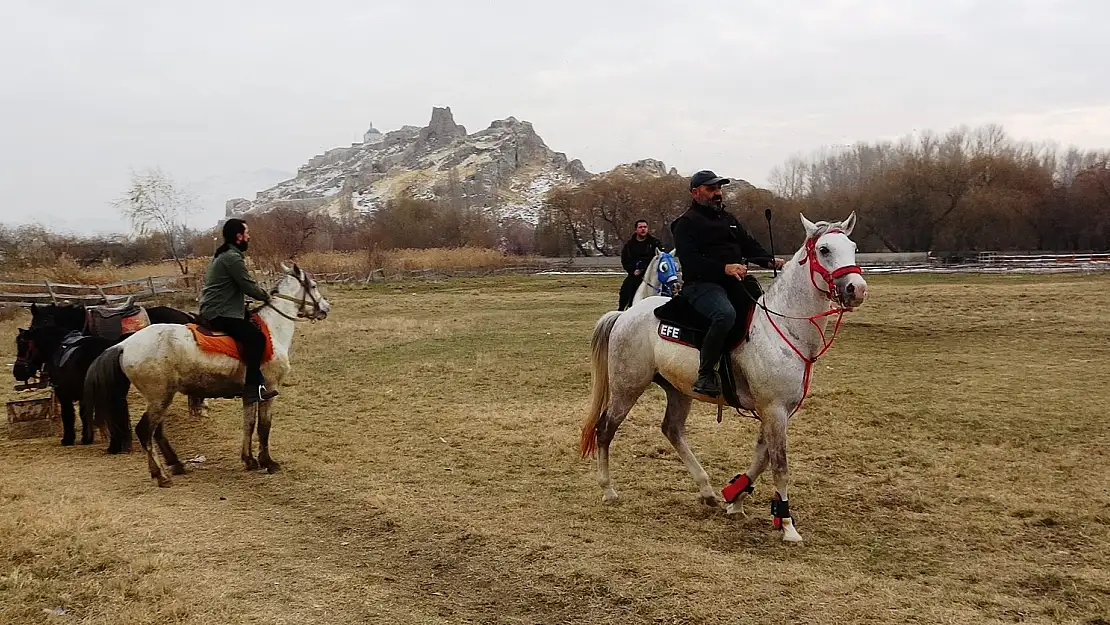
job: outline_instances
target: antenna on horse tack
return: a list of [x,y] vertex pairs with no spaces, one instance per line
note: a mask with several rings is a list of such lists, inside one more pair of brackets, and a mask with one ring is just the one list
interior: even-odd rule
[[[773,265],[775,259],[773,239],[773,231],[771,227],[771,219],[772,213],[771,208],[767,207],[764,212],[768,226],[770,242],[770,249]],[[773,267],[773,277],[777,277],[777,267]]]

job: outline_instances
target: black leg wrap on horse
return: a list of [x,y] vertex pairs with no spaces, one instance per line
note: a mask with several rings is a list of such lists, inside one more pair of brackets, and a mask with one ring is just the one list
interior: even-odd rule
[[773,516],[778,519],[784,519],[791,518],[788,501],[783,501],[777,498],[777,497],[771,501],[771,512]]

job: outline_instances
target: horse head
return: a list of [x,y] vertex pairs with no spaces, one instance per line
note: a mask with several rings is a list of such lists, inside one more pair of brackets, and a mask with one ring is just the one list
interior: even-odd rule
[[38,374],[44,364],[44,355],[37,347],[34,338],[35,331],[28,328],[19,328],[16,340],[16,359],[13,365],[13,375],[17,381],[24,383]]
[[856,218],[854,210],[845,220],[832,222],[820,221],[816,223],[809,221],[804,215],[800,215],[806,234],[804,254],[798,262],[802,265],[809,263],[811,280],[816,288],[845,308],[852,309],[861,305],[866,298],[867,286],[855,258],[858,247],[849,237],[854,228]]
[[663,251],[657,252],[656,275],[660,290],[662,295],[672,296],[679,291],[680,279],[678,274],[677,261],[670,253]]
[[294,302],[298,305],[297,316],[315,321],[325,319],[330,311],[330,302],[320,293],[317,283],[308,272],[301,269],[295,262],[291,269],[283,263],[282,268],[286,275],[278,282],[271,295]]

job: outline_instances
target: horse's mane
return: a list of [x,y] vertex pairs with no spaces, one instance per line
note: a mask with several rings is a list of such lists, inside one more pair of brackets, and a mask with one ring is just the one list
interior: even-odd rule
[[53,303],[37,307],[38,314],[53,320],[55,323],[64,322],[71,324],[84,324],[85,306],[68,302],[63,303]]

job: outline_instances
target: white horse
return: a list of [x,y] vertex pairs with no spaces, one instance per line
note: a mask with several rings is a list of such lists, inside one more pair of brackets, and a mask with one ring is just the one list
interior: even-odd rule
[[642,280],[633,297],[631,306],[648,297],[656,295],[671,296],[681,288],[681,266],[674,252],[663,252],[658,250],[641,275]]
[[[737,384],[739,401],[762,422],[750,467],[722,491],[730,513],[743,513],[743,500],[752,493],[754,483],[769,464],[773,473],[776,493],[771,505],[774,527],[782,530],[784,541],[801,542],[790,516],[788,502],[787,423],[808,392],[813,362],[832,344],[824,337],[828,315],[841,315],[864,302],[867,285],[855,260],[856,244],[848,238],[855,224],[855,212],[842,222],[811,222],[801,215],[807,240],[756,303],[748,340],[731,351],[732,369],[748,383]],[[646,388],[654,381],[666,391],[667,405],[662,428],[699,488],[699,501],[716,507],[719,503],[707,475],[685,440],[684,424],[694,399],[718,405],[718,400],[691,392],[699,367],[699,350],[661,337],[665,328],[653,312],[671,299],[650,296],[622,312],[612,311],[599,318],[591,340],[592,364],[591,397],[579,443],[583,458],[597,452],[599,482],[606,503],[618,499],[609,472],[609,446],[618,428]]]
[[[230,356],[201,350],[191,329],[184,325],[154,324],[143,329],[101,354],[91,365],[85,383],[85,398],[95,406],[94,421],[103,428],[105,423],[119,441],[125,441],[123,451],[130,450],[130,422],[127,403],[127,393],[132,383],[147,402],[146,412],[135,427],[135,432],[146,454],[151,477],[162,487],[172,482],[152,451],[152,439],[158,443],[164,460],[174,475],[184,474],[184,468],[163,433],[162,420],[175,395],[181,393],[196,397],[216,398],[241,396],[245,381],[245,367],[241,360]],[[283,267],[286,273],[271,292],[271,300],[256,313],[269,330],[272,355],[261,367],[269,389],[277,388],[291,368],[289,351],[294,335],[294,325],[298,318],[325,319],[331,306],[320,293],[314,279],[295,264],[293,268]],[[241,457],[248,471],[260,467],[273,474],[280,466],[269,456],[270,410],[273,399],[258,403],[244,403],[243,435]],[[256,419],[258,425],[259,453],[257,462],[252,455],[252,440]]]

